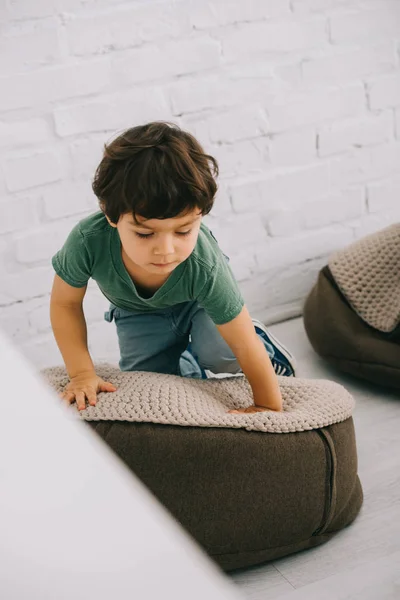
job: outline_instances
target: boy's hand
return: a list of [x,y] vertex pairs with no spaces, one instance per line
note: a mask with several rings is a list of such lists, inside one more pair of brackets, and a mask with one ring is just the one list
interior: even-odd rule
[[89,405],[94,406],[96,405],[97,397],[97,392],[113,392],[118,389],[112,384],[103,380],[93,372],[85,372],[87,373],[82,373],[72,378],[65,388],[64,392],[59,395],[68,405],[76,401],[78,410],[84,410],[86,407],[85,399],[87,398]]
[[253,405],[245,408],[235,409],[230,410],[227,412],[231,414],[252,413],[261,412],[265,411],[272,410],[275,412],[279,412],[282,410],[281,408],[275,409],[270,408],[262,406]]

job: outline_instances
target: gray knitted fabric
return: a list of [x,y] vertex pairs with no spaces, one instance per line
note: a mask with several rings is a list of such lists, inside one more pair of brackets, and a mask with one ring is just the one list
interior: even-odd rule
[[[270,411],[251,414],[228,414],[228,410],[253,405],[253,399],[250,385],[244,376],[202,380],[150,372],[123,372],[108,364],[96,365],[96,371],[99,376],[117,386],[118,390],[113,393],[99,393],[96,407],[88,407],[83,411],[77,411],[74,404],[72,408],[77,417],[90,421],[106,420],[144,422],[184,426],[242,428],[249,430],[276,433],[303,431],[319,428],[343,421],[351,416],[354,403],[352,396],[340,385],[326,380],[311,380],[295,378],[278,377],[284,402],[284,411],[280,413]],[[69,381],[65,369],[60,366],[42,371],[43,378],[59,393]]]
[[338,286],[357,314],[370,326],[382,332],[392,332],[400,322],[400,222],[363,238],[344,249],[333,254],[328,263],[330,270]]

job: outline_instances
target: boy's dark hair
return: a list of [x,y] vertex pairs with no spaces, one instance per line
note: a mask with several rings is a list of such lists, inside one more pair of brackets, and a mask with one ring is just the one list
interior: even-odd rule
[[218,176],[218,163],[212,156],[205,154],[203,148],[192,135],[182,130],[176,124],[165,122],[152,122],[147,124],[128,129],[110,143],[104,145],[103,158],[96,170],[92,185],[92,189],[99,200],[100,207],[113,223],[117,223],[121,215],[128,213],[141,216],[146,219],[165,219],[183,215],[197,207],[204,216],[211,211],[217,189],[217,185],[214,177]]

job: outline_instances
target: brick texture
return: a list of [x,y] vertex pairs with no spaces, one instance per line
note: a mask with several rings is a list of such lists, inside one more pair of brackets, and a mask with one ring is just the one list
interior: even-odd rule
[[[50,260],[75,222],[98,208],[90,184],[105,142],[124,128],[157,119],[174,121],[197,136],[207,152],[216,157],[221,168],[216,206],[206,220],[227,255],[252,315],[268,322],[300,314],[302,303],[329,253],[368,233],[400,219],[400,60],[400,7],[398,1],[346,0],[157,0],[113,1],[101,0],[22,0],[6,2],[0,9],[2,32],[0,44],[0,286],[1,325],[34,364],[45,366],[62,361],[51,333],[48,309],[53,273]],[[118,360],[115,327],[102,321],[107,302],[92,282],[84,303],[93,358]]]

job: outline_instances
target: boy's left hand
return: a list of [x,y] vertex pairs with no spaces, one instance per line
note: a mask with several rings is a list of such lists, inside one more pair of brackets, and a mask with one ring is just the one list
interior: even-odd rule
[[[258,406],[255,405],[244,408],[230,410],[227,412],[231,414],[252,413],[261,412],[270,410],[274,410],[273,409],[261,406]],[[278,411],[273,411],[276,412]]]

